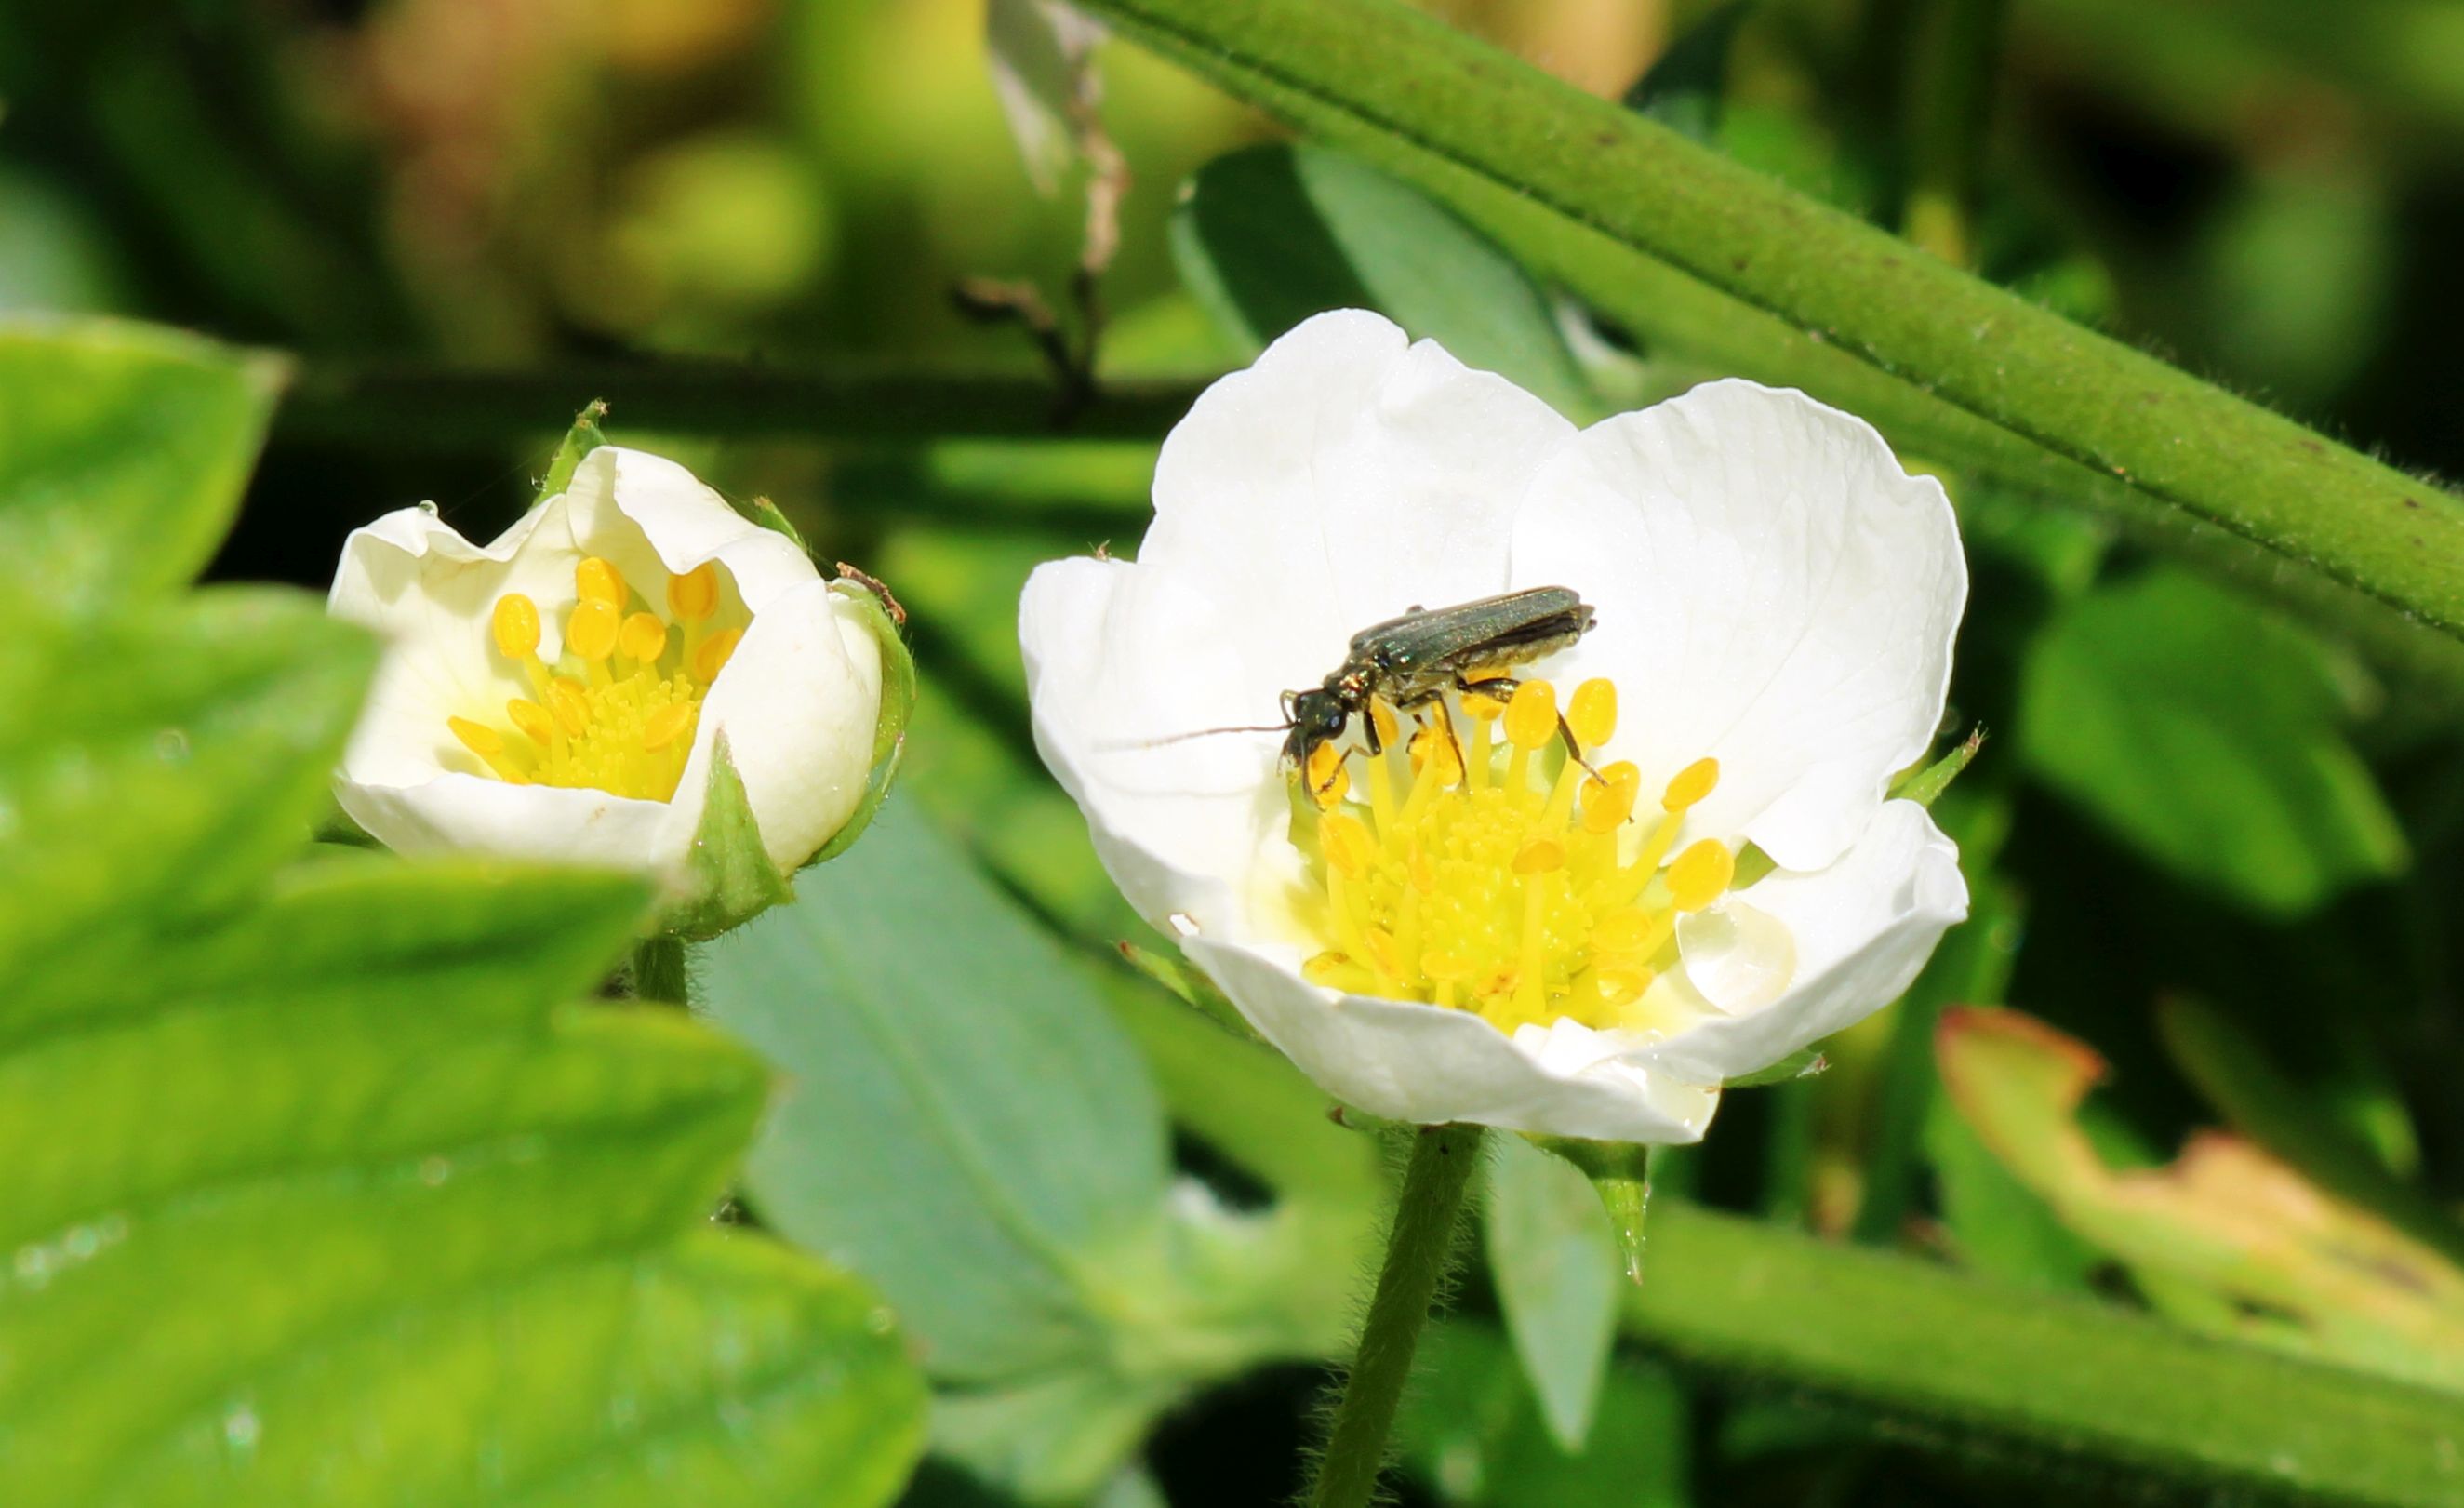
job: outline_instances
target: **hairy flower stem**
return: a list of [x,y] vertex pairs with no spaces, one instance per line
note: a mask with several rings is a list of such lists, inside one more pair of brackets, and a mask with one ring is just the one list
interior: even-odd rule
[[1396,1412],[1435,1293],[1445,1269],[1484,1133],[1477,1125],[1443,1125],[1420,1130],[1405,1175],[1384,1261],[1309,1501],[1315,1508],[1363,1508],[1373,1500]]
[[684,942],[676,938],[661,936],[645,940],[636,945],[632,960],[631,993],[637,999],[689,1007],[690,1003]]

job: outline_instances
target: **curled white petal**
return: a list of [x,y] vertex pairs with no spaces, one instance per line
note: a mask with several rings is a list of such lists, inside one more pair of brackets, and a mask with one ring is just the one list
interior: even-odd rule
[[1559,582],[1580,588],[1598,610],[1597,628],[1568,655],[1562,676],[1616,675],[1636,699],[1606,754],[1637,763],[1648,790],[1705,755],[1720,760],[1720,785],[1690,815],[1688,832],[1751,839],[1788,869],[1815,870],[1837,858],[1874,814],[1893,775],[1922,756],[1938,729],[1968,581],[1953,517],[1938,482],[1905,474],[1871,426],[1797,393],[1726,380],[1593,427],[1541,466],[1513,547],[1518,583]]
[[1550,1135],[1634,1142],[1673,1143],[1698,1141],[1717,1105],[1718,1092],[1667,1077],[1617,1051],[1621,1040],[1570,1023],[1507,1037],[1473,1014],[1439,1007],[1342,994],[1300,980],[1294,960],[1194,935],[1182,941],[1192,960],[1222,987],[1251,1025],[1320,1086],[1342,1101],[1376,1116],[1421,1124],[1465,1121]]
[[[724,730],[770,857],[789,869],[815,851],[854,809],[869,769],[880,698],[879,646],[793,543],[743,518],[675,462],[617,447],[600,447],[583,458],[567,490],[544,501],[488,545],[472,544],[428,508],[398,509],[349,536],[329,599],[329,611],[378,631],[388,646],[336,778],[337,800],[368,832],[399,851],[465,850],[671,874],[680,870],[695,833],[714,740]],[[602,556],[654,596],[667,577],[717,562],[723,613],[746,624],[743,637],[705,700],[687,770],[672,802],[633,799],[600,790],[513,785],[484,775],[450,732],[451,716],[494,721],[498,708],[533,691],[492,649],[488,623],[495,602],[515,591],[546,605],[571,601],[577,562]],[[552,662],[562,650],[561,613],[541,613],[540,654]]]
[[1758,1005],[1742,995],[1712,998],[1708,989],[1738,986],[1747,976],[1734,967],[1714,967],[1699,978],[1691,967],[1696,929],[1720,923],[1691,917],[1680,925],[1679,942],[1687,966],[1667,978],[1672,990],[1691,985],[1698,996],[1691,1023],[1643,1051],[1644,1059],[1667,1074],[1695,1082],[1714,1083],[1760,1070],[1862,1019],[1903,994],[1946,930],[1968,915],[1968,894],[1954,846],[1915,802],[1883,803],[1863,835],[1832,866],[1813,873],[1777,872],[1741,893],[1738,898],[1785,927],[1796,955],[1794,978],[1785,993]]

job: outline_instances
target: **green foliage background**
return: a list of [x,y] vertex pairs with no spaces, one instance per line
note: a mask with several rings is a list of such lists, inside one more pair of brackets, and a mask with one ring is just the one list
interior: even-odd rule
[[[1950,1006],[2013,1004],[2091,1047],[2114,1071],[2076,1126],[2110,1168],[2159,1169],[2198,1127],[2229,1126],[2380,1238],[2452,1263],[2464,1174],[2457,978],[2464,510],[2429,477],[2464,468],[2453,358],[2464,334],[2464,21],[2437,1],[1462,0],[1416,14],[1382,0],[1106,0],[1105,116],[1134,174],[1104,295],[1103,393],[1064,430],[1029,343],[953,310],[959,277],[1031,277],[1068,319],[1082,182],[1036,197],[1001,128],[970,0],[49,6],[0,6],[0,1501],[1258,1504],[1291,1492],[1329,1361],[1343,1352],[1391,1167],[1125,913],[1026,739],[1013,602],[1034,562],[1104,543],[1133,555],[1155,443],[1195,388],[1317,308],[1366,303],[1589,419],[1727,371],[1800,386],[1867,415],[1952,489],[1977,585],[1952,697],[1985,752],[1935,809],[1961,843],[1977,909],[1901,1005],[1827,1047],[1827,1073],[1733,1094],[1707,1146],[1657,1160],[1645,1284],[1625,1284],[1597,1206],[1565,1165],[1518,1145],[1493,1163],[1464,1276],[1399,1441],[1403,1500],[1444,1505],[2291,1500],[2433,1505],[2464,1498],[2454,1315],[2320,1242],[2218,1247],[2218,1223],[2046,1180],[2027,1058],[1946,1093],[1937,1041]],[[614,438],[668,451],[893,584],[923,676],[901,785],[878,823],[780,909],[694,956],[704,1019],[593,997],[625,953],[642,898],[605,878],[394,858],[309,841],[373,649],[315,604],[348,527],[421,498],[483,537],[524,505],[572,410],[605,395]]]

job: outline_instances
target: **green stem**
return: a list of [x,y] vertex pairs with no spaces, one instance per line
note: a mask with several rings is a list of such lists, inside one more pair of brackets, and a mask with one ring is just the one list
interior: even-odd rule
[[789,367],[684,361],[650,363],[580,363],[534,371],[311,363],[302,366],[275,420],[275,439],[283,442],[383,446],[401,450],[455,451],[505,444],[554,431],[579,405],[593,398],[607,400],[610,423],[633,431],[671,429],[707,435],[895,440],[1028,437],[1157,438],[1185,412],[1198,389],[1194,382],[1110,382],[1060,423],[1055,413],[1059,395],[1050,380],[1032,376],[944,375],[883,369],[845,363]]
[[2353,592],[2464,637],[2464,504],[2451,495],[1958,270],[1614,104],[1586,95],[1394,0],[1084,0],[1119,30],[1310,130],[1431,188],[1519,251],[1533,248],[1533,265],[1587,295],[1648,292],[1712,348],[1756,344],[1771,361],[1730,368],[1805,387],[1880,421],[1910,420],[1951,445],[1929,451],[1939,460],[1992,459],[2005,475],[2040,469],[2048,485],[2100,501],[2117,488],[2148,511],[2168,511],[2264,547],[2282,567],[2308,566]]
[[1469,1179],[1477,1164],[1483,1127],[1448,1124],[1419,1131],[1402,1186],[1383,1264],[1309,1499],[1313,1508],[1364,1508],[1374,1497],[1395,1415],[1434,1296],[1445,1270]]
[[633,953],[630,994],[636,999],[667,1003],[682,1007],[690,1007],[690,986],[683,941],[660,935],[638,942]]

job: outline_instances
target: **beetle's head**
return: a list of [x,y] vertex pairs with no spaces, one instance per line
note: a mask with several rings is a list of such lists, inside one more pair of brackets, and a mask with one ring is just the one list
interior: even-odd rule
[[1352,712],[1342,697],[1322,687],[1286,695],[1286,710],[1291,727],[1283,747],[1283,758],[1288,767],[1304,767],[1310,753],[1320,744],[1343,737]]

